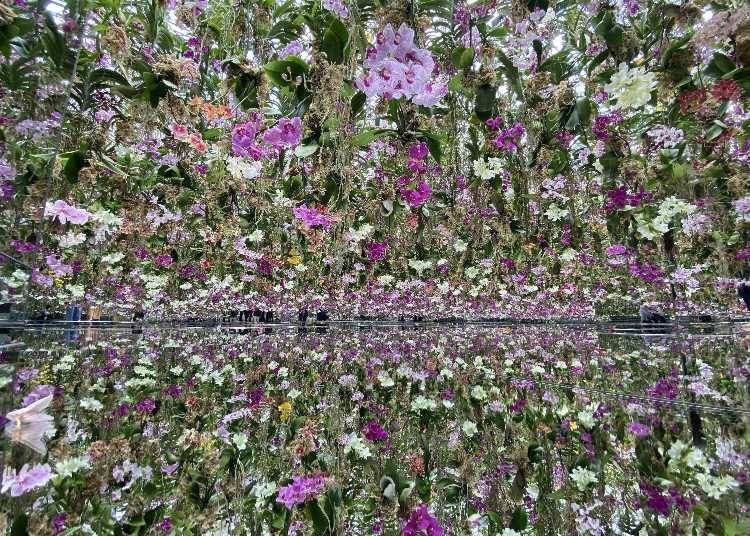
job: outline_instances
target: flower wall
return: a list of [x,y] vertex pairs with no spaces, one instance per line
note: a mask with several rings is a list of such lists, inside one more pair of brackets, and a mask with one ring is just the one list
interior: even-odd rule
[[325,308],[332,316],[529,317],[633,314],[641,302],[660,302],[675,312],[737,313],[744,307],[735,292],[736,283],[748,274],[750,220],[748,114],[745,109],[750,83],[750,9],[744,2],[660,1],[575,2],[549,0],[464,2],[447,0],[395,1],[72,1],[62,4],[18,0],[0,5],[0,229],[2,302],[13,301],[23,314],[61,314],[67,304],[94,306],[109,314],[181,318],[255,309],[273,311],[282,319]]

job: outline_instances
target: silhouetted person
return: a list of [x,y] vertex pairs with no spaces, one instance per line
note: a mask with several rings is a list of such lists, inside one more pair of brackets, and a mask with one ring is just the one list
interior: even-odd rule
[[744,301],[746,307],[750,312],[750,283],[742,281],[737,289],[738,296]]
[[653,310],[645,304],[642,304],[639,309],[640,319],[641,323],[656,324],[663,324],[669,322],[669,318],[662,314]]

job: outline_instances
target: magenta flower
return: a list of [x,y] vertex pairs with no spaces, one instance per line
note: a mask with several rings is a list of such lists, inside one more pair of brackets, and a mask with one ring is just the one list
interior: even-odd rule
[[388,439],[389,435],[385,429],[375,420],[370,420],[365,426],[363,430],[363,434],[365,438],[371,441],[376,442],[386,441]]
[[422,503],[412,512],[407,522],[402,529],[403,536],[442,536],[443,530],[436,518],[430,514],[426,505]]
[[88,222],[91,215],[88,211],[74,207],[62,200],[58,200],[53,203],[48,201],[45,206],[44,216],[49,217],[53,219],[58,218],[61,224],[66,224],[68,221],[74,224],[82,225]]
[[29,464],[25,464],[17,474],[12,468],[4,477],[2,488],[2,493],[6,493],[10,490],[10,497],[18,497],[35,488],[43,487],[54,477],[51,468],[48,464],[42,464],[29,468]]
[[150,398],[146,398],[136,404],[136,409],[141,413],[149,414],[153,413],[156,408],[156,402]]
[[651,428],[648,426],[638,422],[631,422],[627,427],[630,432],[637,437],[641,438],[647,436],[651,434]]
[[522,123],[516,122],[512,127],[500,130],[497,138],[493,141],[494,145],[500,149],[508,152],[512,152],[518,148],[520,144],[522,136],[525,134],[525,129]]
[[382,31],[377,33],[375,46],[367,50],[364,65],[367,70],[355,80],[355,86],[369,97],[381,96],[387,99],[396,99],[404,97],[422,106],[433,106],[447,94],[447,85],[434,77],[435,62],[431,52],[426,49],[417,48],[414,43],[414,31],[403,23],[396,32],[389,23]]
[[266,143],[278,149],[295,146],[300,143],[302,135],[301,119],[298,116],[291,119],[285,118],[280,119],[277,125],[265,132],[263,138]]
[[423,160],[427,157],[428,153],[428,145],[424,142],[421,142],[413,144],[409,147],[409,154],[410,158],[418,160]]
[[159,255],[154,258],[154,263],[159,266],[162,267],[168,267],[172,265],[173,261],[172,257],[169,255]]
[[372,242],[368,242],[364,247],[364,251],[367,258],[372,262],[376,262],[381,261],[385,259],[387,247],[386,243]]
[[259,160],[263,150],[254,142],[261,127],[261,117],[257,114],[253,112],[250,116],[250,120],[244,123],[235,125],[232,131],[232,151],[235,156],[246,156],[251,157],[255,160]]
[[293,209],[294,216],[310,228],[315,227],[321,227],[327,230],[329,230],[333,222],[333,220],[326,214],[314,208],[310,208],[304,204]]
[[620,244],[614,244],[616,245],[609,246],[606,251],[607,256],[617,256],[625,254],[627,250],[625,246]]
[[279,489],[277,496],[277,501],[285,506],[290,510],[294,508],[297,504],[302,504],[315,497],[323,491],[328,481],[326,477],[322,475],[316,475],[311,477],[299,476],[295,476],[292,483]]
[[427,181],[423,181],[414,189],[401,188],[399,192],[402,197],[411,207],[415,208],[420,206],[425,203],[432,193],[432,189]]

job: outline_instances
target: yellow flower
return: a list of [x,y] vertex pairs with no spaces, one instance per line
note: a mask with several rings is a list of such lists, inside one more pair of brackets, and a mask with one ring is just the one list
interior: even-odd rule
[[282,422],[286,422],[288,420],[293,408],[292,404],[288,401],[286,401],[281,404],[277,407],[280,413],[280,418]]
[[633,63],[637,66],[643,65],[645,60],[641,57],[634,60]]
[[570,429],[573,431],[577,430],[578,426],[578,425],[576,421],[571,421],[570,424]]
[[301,261],[301,257],[298,255],[290,255],[287,260],[290,265],[294,266],[298,265]]

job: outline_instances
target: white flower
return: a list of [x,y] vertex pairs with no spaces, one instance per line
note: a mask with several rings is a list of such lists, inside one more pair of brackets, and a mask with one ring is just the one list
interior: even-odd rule
[[467,250],[468,243],[460,239],[458,239],[454,242],[453,247],[453,249],[458,253],[462,253]]
[[377,278],[379,283],[383,286],[386,286],[390,284],[395,280],[394,276],[385,274],[387,275],[382,275]]
[[521,533],[518,532],[510,528],[504,528],[502,534],[501,532],[501,536],[521,536]]
[[383,388],[387,388],[392,387],[395,383],[389,374],[384,370],[380,370],[377,377],[378,381]]
[[590,429],[596,424],[596,422],[593,416],[594,412],[598,409],[598,404],[594,403],[589,405],[585,409],[578,412],[577,416],[578,420],[585,428]]
[[595,473],[589,470],[582,467],[575,467],[572,471],[570,475],[571,479],[575,482],[576,486],[580,491],[584,491],[588,486],[589,484],[594,483],[598,481]]
[[354,452],[355,456],[360,459],[368,459],[372,454],[369,448],[362,438],[353,433],[347,437],[347,443],[344,449],[344,452],[347,456],[350,452]]
[[58,462],[55,466],[56,473],[63,477],[69,477],[82,469],[86,469],[90,468],[90,460],[86,457],[74,457]]
[[653,138],[656,144],[664,148],[671,148],[682,142],[684,139],[684,132],[680,129],[658,124],[647,132],[650,137]]
[[642,68],[629,69],[626,63],[620,63],[619,67],[619,71],[612,76],[611,82],[604,87],[605,91],[617,98],[616,108],[639,108],[648,103],[651,97],[651,91],[656,85],[656,78],[654,74],[646,71]]
[[707,473],[699,473],[695,475],[698,483],[705,493],[710,497],[717,500],[723,495],[729,491],[739,488],[739,482],[732,477],[728,475],[718,477]]
[[652,241],[656,238],[661,236],[669,230],[669,221],[659,217],[647,222],[645,214],[637,214],[635,217],[637,224],[638,233],[644,238]]
[[667,452],[668,455],[671,460],[679,460],[682,456],[683,452],[688,449],[688,445],[681,441],[682,440],[677,440],[672,444]]
[[473,422],[469,420],[465,420],[462,425],[462,429],[464,433],[467,437],[471,437],[475,435],[478,431],[477,425]]
[[91,411],[97,412],[103,409],[103,404],[97,400],[89,397],[90,398],[85,398],[80,400],[80,406],[85,409]]
[[432,267],[432,262],[428,261],[424,261],[416,259],[409,259],[408,265],[421,277],[422,273],[426,270]]
[[251,242],[259,242],[263,240],[264,236],[264,231],[260,229],[256,229],[255,231],[246,237],[246,241],[247,240]]
[[258,177],[262,169],[262,163],[260,162],[245,160],[239,157],[228,157],[227,162],[227,170],[234,178],[239,179],[239,178],[252,179]]
[[64,235],[58,237],[59,245],[61,248],[65,249],[76,246],[86,241],[86,235],[82,233],[75,233],[71,231]]
[[548,209],[544,213],[547,218],[552,221],[558,221],[568,216],[569,212],[567,209],[560,208],[553,202]]
[[248,438],[246,434],[242,433],[235,433],[232,437],[232,441],[235,445],[239,451],[244,451],[247,446]]
[[375,230],[373,226],[369,224],[363,224],[360,228],[356,230],[350,227],[346,235],[346,239],[352,242],[359,242],[363,240],[372,234]]
[[487,395],[484,389],[481,385],[475,385],[471,390],[471,397],[479,401],[484,401],[487,397]]
[[422,395],[419,395],[412,401],[411,406],[412,411],[418,412],[421,411],[432,411],[437,408],[437,404],[434,400],[426,398]]
[[474,172],[476,176],[485,181],[491,180],[495,175],[494,170],[488,166],[486,162],[482,159],[474,161],[473,166]]
[[125,256],[122,252],[117,252],[101,257],[101,262],[112,265],[115,264],[124,258]]
[[260,482],[255,484],[251,492],[253,496],[260,499],[264,499],[272,496],[276,491],[277,487],[274,482]]

